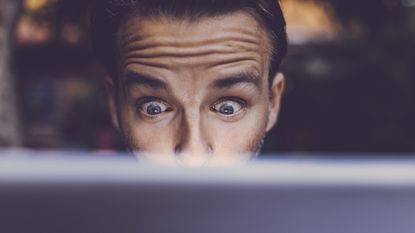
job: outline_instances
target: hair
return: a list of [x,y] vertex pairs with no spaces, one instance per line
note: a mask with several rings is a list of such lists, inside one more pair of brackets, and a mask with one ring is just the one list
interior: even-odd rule
[[118,75],[117,49],[118,35],[119,29],[125,20],[134,15],[145,17],[170,16],[179,19],[188,19],[194,21],[204,17],[212,17],[234,12],[241,10],[253,14],[267,32],[271,46],[270,68],[269,72],[270,82],[278,71],[281,63],[287,52],[287,46],[286,23],[278,0],[97,0],[93,5],[91,16],[91,36],[93,49],[99,60],[102,62],[113,79],[117,79]]

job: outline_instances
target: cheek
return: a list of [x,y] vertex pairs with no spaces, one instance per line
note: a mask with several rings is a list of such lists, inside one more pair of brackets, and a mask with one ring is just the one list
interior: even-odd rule
[[168,127],[161,129],[154,128],[150,129],[146,127],[141,124],[131,124],[129,127],[128,125],[126,131],[128,145],[135,151],[143,151],[143,152],[147,151],[165,153],[170,153],[172,144],[173,144],[174,132]]
[[237,152],[248,152],[256,151],[261,143],[264,136],[267,122],[267,112],[266,108],[262,108],[252,111],[248,114],[241,120],[237,122],[230,124],[213,124],[213,128],[216,134],[212,138],[215,140],[213,145],[216,145],[217,149],[222,151]]
[[173,125],[166,123],[162,123],[158,125],[152,124],[147,123],[139,118],[135,112],[131,108],[127,108],[121,115],[122,122],[122,133],[129,147],[134,151],[144,151],[163,152],[167,152],[171,145],[174,137]]

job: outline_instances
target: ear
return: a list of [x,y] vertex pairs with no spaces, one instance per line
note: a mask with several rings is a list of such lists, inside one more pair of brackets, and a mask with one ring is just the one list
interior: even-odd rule
[[280,110],[280,105],[282,97],[285,87],[285,78],[283,74],[281,73],[277,73],[274,78],[272,84],[270,92],[270,100],[269,105],[268,122],[266,132],[269,132],[275,125],[278,119],[278,117]]
[[113,84],[113,80],[111,77],[107,76],[105,79],[105,83],[108,95],[108,104],[112,122],[115,128],[119,130],[119,122],[117,110],[116,99],[117,97],[115,96],[117,92],[116,93],[114,82]]

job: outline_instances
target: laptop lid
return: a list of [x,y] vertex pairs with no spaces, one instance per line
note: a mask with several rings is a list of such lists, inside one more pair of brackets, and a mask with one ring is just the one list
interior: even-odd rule
[[389,159],[334,159],[324,158],[286,157],[274,160],[253,162],[248,165],[231,167],[184,168],[180,167],[156,166],[138,162],[133,158],[118,156],[57,156],[55,152],[43,157],[39,151],[36,156],[31,155],[7,156],[0,157],[0,232],[67,233],[115,232],[178,233],[190,232],[207,233],[250,233],[254,232],[269,233],[310,233],[366,233],[370,232],[383,233],[413,233],[415,229],[415,162],[412,158]]

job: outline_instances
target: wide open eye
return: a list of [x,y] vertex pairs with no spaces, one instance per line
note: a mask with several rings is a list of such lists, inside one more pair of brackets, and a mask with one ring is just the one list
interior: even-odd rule
[[237,114],[242,110],[244,106],[240,101],[230,100],[224,100],[215,104],[212,108],[212,110],[223,115],[228,116],[232,116]]
[[171,111],[171,107],[166,103],[158,99],[151,98],[153,99],[145,99],[138,102],[138,106],[140,111],[146,115],[151,116],[156,116],[161,114],[165,112]]

